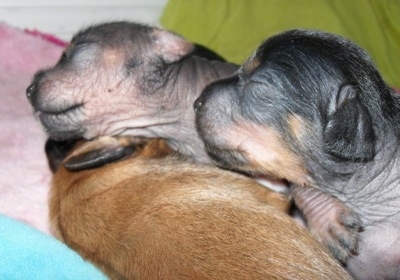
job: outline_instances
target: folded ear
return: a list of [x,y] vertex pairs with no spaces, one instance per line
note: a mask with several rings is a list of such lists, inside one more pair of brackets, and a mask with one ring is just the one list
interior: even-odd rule
[[179,60],[190,53],[194,50],[194,44],[193,44],[182,37],[172,32],[166,30],[160,29],[155,29],[152,31],[152,35],[154,38],[155,46],[155,50],[156,54],[162,58],[166,63],[171,63]]
[[324,130],[323,138],[325,151],[330,154],[344,160],[359,161],[367,161],[372,159],[375,154],[375,135],[369,113],[359,100],[358,95],[358,86],[346,84],[334,95],[330,101],[327,120]]
[[88,169],[98,168],[105,165],[116,161],[128,155],[132,154],[136,151],[137,145],[129,144],[126,142],[119,141],[110,137],[110,139],[104,139],[100,140],[90,141],[84,144],[75,150],[64,162],[64,166],[67,170],[72,171],[80,171]]

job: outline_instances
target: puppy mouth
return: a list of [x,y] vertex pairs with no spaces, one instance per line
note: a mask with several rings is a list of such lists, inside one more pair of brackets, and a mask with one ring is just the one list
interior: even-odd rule
[[76,104],[63,109],[45,109],[37,110],[36,113],[37,117],[49,135],[49,137],[55,140],[66,140],[80,137],[84,134],[85,130],[82,124],[84,120],[83,105],[85,104]]
[[61,109],[56,108],[54,109],[46,109],[46,108],[35,110],[38,112],[36,113],[55,116],[61,116],[63,115],[68,116],[69,114],[73,114],[77,112],[80,108],[82,108],[84,104],[82,103],[78,104],[77,104]]
[[207,153],[214,163],[220,167],[237,171],[243,171],[243,166],[245,166],[247,161],[243,156],[241,152],[234,149],[228,147],[224,147],[213,144],[209,142],[205,144],[205,148]]

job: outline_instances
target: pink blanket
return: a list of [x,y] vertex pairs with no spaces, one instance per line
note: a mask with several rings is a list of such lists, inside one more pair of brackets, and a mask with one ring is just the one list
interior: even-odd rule
[[41,68],[50,66],[57,61],[65,45],[60,41],[50,36],[33,31],[23,31],[0,23],[0,213],[23,221],[49,234],[47,218],[47,198],[51,174],[48,168],[44,150],[44,145],[46,137],[42,129],[33,116],[31,107],[26,98],[25,91],[36,71]]

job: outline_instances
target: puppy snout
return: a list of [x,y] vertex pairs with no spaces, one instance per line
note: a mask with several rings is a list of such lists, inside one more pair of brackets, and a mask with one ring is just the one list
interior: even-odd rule
[[196,113],[197,113],[205,107],[205,103],[208,102],[211,104],[223,106],[225,104],[232,98],[232,93],[235,92],[235,86],[238,80],[239,79],[235,76],[216,81],[210,84],[205,88],[200,96],[195,100],[194,105],[194,109]]
[[202,109],[204,107],[205,103],[209,97],[212,93],[214,86],[214,84],[212,83],[205,88],[200,96],[195,100],[194,105],[194,109],[196,113]]

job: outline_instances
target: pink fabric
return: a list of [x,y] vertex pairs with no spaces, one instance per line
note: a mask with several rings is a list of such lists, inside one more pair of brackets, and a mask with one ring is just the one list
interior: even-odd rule
[[34,35],[4,24],[0,24],[0,213],[22,220],[43,231],[48,233],[48,214],[47,199],[51,174],[48,168],[44,150],[46,136],[41,127],[36,121],[33,116],[31,107],[26,98],[25,91],[30,83],[34,73],[41,68],[48,67],[54,64],[58,59],[66,43],[61,44],[61,40],[56,41],[50,37],[42,36],[37,31]]
[[34,29],[35,30],[29,29],[24,29],[25,32],[34,36],[37,36],[42,38],[57,45],[62,47],[66,47],[68,44],[68,43],[50,34],[44,33]]

